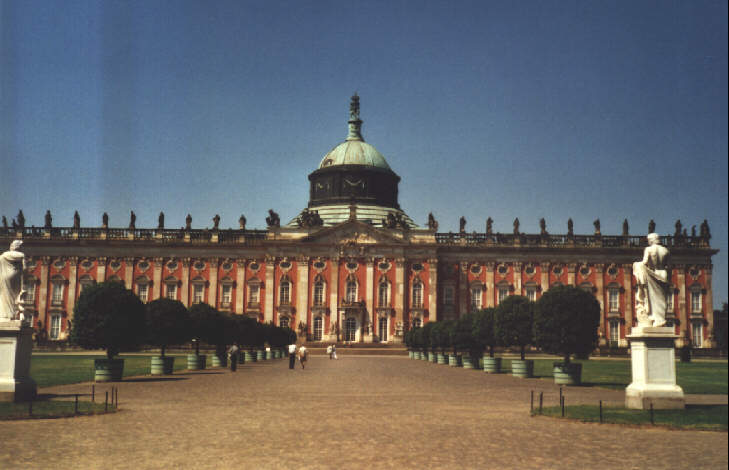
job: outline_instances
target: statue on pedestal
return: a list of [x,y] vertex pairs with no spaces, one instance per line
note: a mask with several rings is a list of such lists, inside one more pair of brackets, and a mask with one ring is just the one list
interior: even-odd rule
[[670,269],[669,264],[670,258],[668,249],[660,245],[659,235],[651,232],[647,237],[649,246],[644,249],[643,261],[633,262],[633,273],[637,281],[636,302],[636,314],[638,321],[638,326],[645,327],[659,327],[664,326],[666,322],[667,296],[670,285]]
[[6,321],[19,319],[24,320],[22,300],[23,293],[24,295],[22,278],[25,260],[25,255],[21,252],[22,241],[18,240],[14,240],[11,244],[9,250],[0,255],[0,321]]
[[245,230],[247,221],[244,215],[241,215],[239,219],[239,229],[241,230]]

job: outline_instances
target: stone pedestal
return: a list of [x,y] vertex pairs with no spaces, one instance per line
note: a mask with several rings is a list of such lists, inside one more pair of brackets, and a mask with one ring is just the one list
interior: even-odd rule
[[32,328],[17,321],[0,321],[0,401],[25,401],[34,398],[37,392],[37,386],[35,382],[30,376],[30,366],[32,347]]
[[685,407],[684,391],[676,384],[675,339],[678,338],[672,327],[634,327],[629,338],[631,350],[632,382],[626,389],[626,407],[633,409],[649,409],[652,405],[654,409],[681,409]]

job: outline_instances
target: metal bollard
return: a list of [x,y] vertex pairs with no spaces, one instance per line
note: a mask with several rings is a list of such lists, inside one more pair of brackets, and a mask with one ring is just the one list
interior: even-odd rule
[[565,399],[562,395],[562,397],[560,397],[561,414],[561,418],[565,416]]
[[105,412],[109,411],[108,410],[108,399],[109,393],[107,390],[105,393]]
[[530,404],[530,412],[532,412],[533,414],[534,408],[534,392],[532,389],[531,393]]
[[599,423],[602,424],[603,422],[603,411],[602,400],[600,400],[599,403]]
[[654,425],[654,411],[653,404],[651,401],[650,408],[650,419],[651,425]]
[[95,386],[96,385],[92,384],[92,389],[91,394],[92,402],[95,402]]
[[543,392],[540,392],[539,397],[539,413],[542,414],[543,404]]
[[78,414],[78,401],[79,395],[77,394],[75,394],[75,405],[74,414]]

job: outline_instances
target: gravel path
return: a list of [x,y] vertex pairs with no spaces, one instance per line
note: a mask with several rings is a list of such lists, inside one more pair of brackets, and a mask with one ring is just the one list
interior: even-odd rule
[[[120,413],[67,419],[3,422],[5,442],[0,451],[0,469],[362,469],[578,469],[591,468],[650,469],[727,468],[727,433],[684,431],[580,423],[528,416],[530,391],[544,392],[545,406],[558,404],[559,388],[547,380],[521,379],[411,360],[406,357],[343,357],[336,361],[313,355],[304,370],[289,371],[286,359],[242,365],[236,374],[224,369],[180,373],[164,378],[140,377],[119,382]],[[566,403],[624,402],[624,392],[593,388],[565,388]],[[39,393],[56,394],[89,393],[89,383],[43,389]],[[101,395],[112,386],[97,384],[97,394]]]

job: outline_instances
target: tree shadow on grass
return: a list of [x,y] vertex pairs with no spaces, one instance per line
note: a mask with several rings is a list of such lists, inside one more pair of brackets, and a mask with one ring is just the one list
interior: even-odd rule
[[189,380],[184,377],[140,377],[138,378],[127,378],[123,379],[120,383],[129,382],[165,382],[172,381]]
[[185,375],[219,375],[224,373],[222,372],[217,372],[209,371],[211,372],[201,371],[191,371],[187,372],[186,370]]

